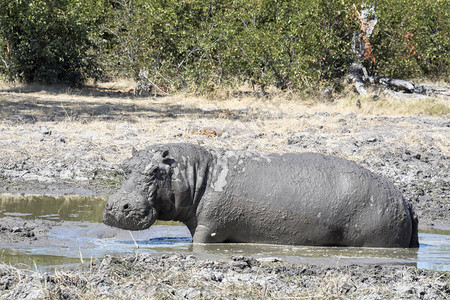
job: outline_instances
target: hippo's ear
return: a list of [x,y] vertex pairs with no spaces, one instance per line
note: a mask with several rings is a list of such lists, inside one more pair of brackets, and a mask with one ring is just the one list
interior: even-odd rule
[[164,150],[162,153],[162,157],[165,158],[169,155],[169,150]]
[[172,157],[168,156],[164,158],[163,158],[162,162],[165,164],[170,165],[170,166],[175,163],[175,161]]
[[128,159],[124,160],[121,164],[121,166],[124,172],[127,174],[131,173],[131,172],[133,168],[132,160],[131,159]]

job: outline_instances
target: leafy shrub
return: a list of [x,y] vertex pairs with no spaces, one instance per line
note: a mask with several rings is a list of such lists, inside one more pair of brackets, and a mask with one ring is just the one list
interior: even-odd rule
[[10,79],[15,77],[27,82],[57,83],[62,82],[75,84],[80,82],[87,76],[94,76],[96,57],[90,57],[89,52],[91,45],[89,38],[89,23],[92,22],[92,17],[88,20],[80,14],[83,10],[83,1],[55,0],[10,0],[0,2],[0,45],[3,46],[0,54],[3,60],[4,70],[9,73]]
[[374,48],[374,55],[378,61],[369,68],[377,75],[398,78],[404,78],[421,76],[430,77],[448,77],[450,59],[449,55],[450,47],[450,40],[449,36],[450,28],[450,2],[446,0],[402,0],[398,1],[378,1],[377,12],[380,18],[372,38],[372,44]]
[[240,1],[219,0],[177,1],[135,0],[130,6],[118,1],[110,19],[114,21],[108,25],[114,38],[113,54],[120,60],[115,64],[121,66],[126,74],[136,76],[142,68],[147,69],[151,75],[151,80],[154,84],[198,92],[209,91],[219,85],[247,81],[263,89],[267,86],[274,85],[282,89],[310,85],[340,77],[345,73],[351,59],[350,50],[350,43],[355,22],[347,17],[349,4],[341,1],[323,2],[315,0],[299,1],[284,0],[280,1],[266,0]]
[[[80,82],[88,77],[99,78],[104,73],[114,76],[126,76],[139,80],[139,74],[146,74],[147,84],[163,91],[182,90],[205,94],[223,85],[249,83],[262,92],[270,85],[284,90],[333,84],[344,76],[355,57],[351,49],[354,34],[360,32],[360,25],[354,15],[367,1],[357,0],[335,1],[306,0],[302,1],[284,0],[99,0],[10,0],[0,2],[0,71],[28,82],[37,81],[49,83],[60,82]],[[449,0],[388,0],[377,3],[376,11],[378,22],[370,39],[372,54],[364,63],[372,75],[403,78],[420,76],[448,78],[449,65]]]

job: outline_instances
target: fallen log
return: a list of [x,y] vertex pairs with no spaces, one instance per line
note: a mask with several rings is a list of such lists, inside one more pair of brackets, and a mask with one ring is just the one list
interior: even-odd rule
[[366,85],[371,85],[375,86],[377,85],[382,86],[386,89],[398,92],[410,94],[416,94],[428,96],[439,96],[450,97],[450,85],[417,84],[413,82],[399,79],[394,79],[386,77],[369,76],[365,68],[361,64],[354,63],[350,68],[347,77],[347,83],[352,84],[357,93],[363,96],[368,96]]

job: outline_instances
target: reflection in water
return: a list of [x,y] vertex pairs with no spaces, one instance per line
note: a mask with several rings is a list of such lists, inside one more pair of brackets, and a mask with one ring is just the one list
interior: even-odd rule
[[[152,238],[148,240],[135,241],[139,245],[169,245],[180,244],[191,243],[193,238],[189,237],[160,237],[156,238]],[[126,244],[134,244],[134,241],[119,241],[119,243]]]
[[421,242],[418,254],[417,261],[417,267],[423,269],[428,269],[446,271],[450,271],[450,235],[432,234],[427,233],[419,234],[419,241]]
[[79,257],[72,258],[63,256],[55,255],[44,255],[40,254],[36,255],[30,251],[17,250],[11,249],[0,250],[0,261],[1,261],[9,265],[18,266],[26,266],[30,267],[34,269],[41,270],[48,266],[55,266],[65,264],[80,263],[81,261]]
[[247,255],[261,255],[284,256],[324,257],[359,258],[385,258],[401,260],[415,260],[417,257],[418,249],[388,248],[372,248],[350,247],[335,247],[301,246],[272,245],[250,244],[202,244],[200,245],[194,244],[194,251],[201,252],[207,252],[215,254],[224,253],[229,253],[236,254],[243,253]]
[[128,231],[108,227],[100,223],[107,197],[64,197],[30,196],[8,197],[0,196],[0,216],[15,216],[27,219],[35,219],[83,221],[74,226],[55,226],[48,234],[48,242],[41,246],[22,244],[17,249],[7,248],[0,244],[0,260],[12,264],[25,264],[41,268],[45,266],[80,262],[103,257],[107,255],[119,255],[152,252],[178,252],[193,253],[198,256],[207,255],[221,256],[240,255],[252,256],[256,258],[276,257],[283,260],[299,263],[315,263],[332,265],[357,263],[362,264],[396,264],[415,265],[419,268],[450,271],[450,236],[448,231],[419,234],[420,249],[380,248],[330,247],[312,247],[250,244],[192,244],[192,239],[188,229],[177,222],[158,222],[149,229],[132,233],[140,249],[136,249],[133,239]]
[[106,201],[106,197],[68,196],[62,196],[58,197],[50,196],[24,195],[0,195],[0,217],[9,216],[17,216],[26,219],[35,219],[37,218],[51,220],[61,220],[82,221],[101,222],[102,215]]

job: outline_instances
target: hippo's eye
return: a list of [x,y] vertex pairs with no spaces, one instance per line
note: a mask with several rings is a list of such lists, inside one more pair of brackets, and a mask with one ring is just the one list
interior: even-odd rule
[[144,171],[144,174],[147,175],[156,175],[158,172],[159,168],[156,166],[151,167],[149,164],[149,167],[148,165]]

